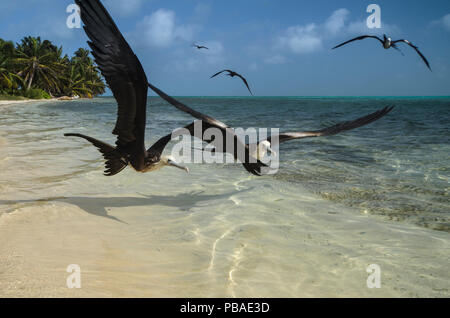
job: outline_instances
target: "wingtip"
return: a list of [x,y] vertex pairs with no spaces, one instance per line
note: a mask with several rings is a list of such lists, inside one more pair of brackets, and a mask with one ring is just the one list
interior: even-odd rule
[[383,109],[383,111],[386,115],[392,111],[395,107],[394,105],[392,106],[388,106]]

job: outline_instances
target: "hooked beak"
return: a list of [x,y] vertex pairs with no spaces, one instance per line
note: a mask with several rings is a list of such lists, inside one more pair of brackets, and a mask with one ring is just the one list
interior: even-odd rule
[[172,160],[168,160],[168,165],[178,168],[182,170],[184,170],[188,173],[189,173],[189,169],[187,167],[180,165],[176,162]]

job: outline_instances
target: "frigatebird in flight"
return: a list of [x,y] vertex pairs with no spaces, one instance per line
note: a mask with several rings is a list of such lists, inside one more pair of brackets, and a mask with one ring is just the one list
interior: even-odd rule
[[241,75],[231,70],[223,70],[211,76],[211,78],[213,78],[218,75],[225,72],[228,72],[227,76],[233,77],[237,76],[242,79],[242,80],[248,89],[252,96],[254,94],[251,91],[246,79]]
[[332,48],[334,49],[338,48],[347,44],[354,41],[361,40],[368,38],[372,38],[378,40],[382,45],[384,49],[388,49],[392,47],[393,48],[400,51],[401,52],[402,51],[398,48],[397,43],[406,43],[416,51],[430,70],[431,72],[431,68],[430,65],[428,61],[423,54],[419,51],[418,47],[413,44],[409,41],[405,39],[395,40],[397,41],[392,41],[392,39],[388,37],[384,34],[382,39],[376,36],[368,35],[363,35],[347,41],[340,44]]
[[[346,121],[320,130],[293,132],[288,132],[279,134],[260,141],[256,144],[244,144],[235,133],[233,129],[224,123],[208,116],[201,114],[195,117],[200,119],[207,118],[207,121],[196,121],[174,133],[175,135],[182,134],[187,134],[201,139],[213,147],[208,150],[204,147],[203,151],[211,151],[230,154],[237,160],[242,162],[247,171],[258,176],[263,173],[262,168],[267,166],[262,161],[267,152],[271,152],[271,155],[277,155],[272,149],[276,143],[283,143],[291,140],[315,137],[331,136],[346,131],[355,129],[366,125],[378,120],[388,114],[394,107],[386,107],[382,109],[351,121]],[[190,107],[170,96],[165,93],[151,84],[148,86],[162,98],[172,105],[180,109],[190,109]],[[222,139],[208,138],[204,138],[206,130],[211,128],[215,128],[221,131]],[[170,141],[171,134],[161,139]],[[201,128],[201,132],[195,130],[196,123]],[[229,143],[230,141],[234,142],[230,147]]]
[[74,0],[81,10],[81,18],[84,24],[84,29],[90,40],[88,42],[96,62],[111,90],[118,104],[117,122],[112,134],[117,135],[116,147],[91,137],[74,133],[65,134],[65,136],[71,136],[83,138],[98,148],[105,158],[105,175],[112,176],[120,172],[129,165],[139,172],[148,172],[167,166],[172,166],[188,171],[188,169],[178,164],[173,157],[161,155],[164,149],[158,142],[148,149],[145,149],[145,133],[148,84],[146,76],[140,62],[126,41],[107,11],[99,0]]
[[200,50],[201,49],[205,49],[209,50],[209,48],[205,46],[199,45],[198,45],[194,43],[193,45],[192,43],[192,46]]

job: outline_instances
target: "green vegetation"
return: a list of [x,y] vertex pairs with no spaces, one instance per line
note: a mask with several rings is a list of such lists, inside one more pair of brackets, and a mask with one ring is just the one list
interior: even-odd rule
[[34,38],[30,36],[22,39],[20,43],[14,44],[13,42],[0,39],[0,99],[7,100],[20,100],[21,98],[42,99],[65,96],[75,96],[91,98],[103,94],[105,90],[105,84],[96,65],[86,49],[81,48],[77,50],[72,58],[62,53],[62,47],[57,47],[47,40],[42,41],[40,37]]

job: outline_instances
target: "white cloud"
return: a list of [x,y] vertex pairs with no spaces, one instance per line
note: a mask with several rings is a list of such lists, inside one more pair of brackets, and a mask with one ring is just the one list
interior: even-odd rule
[[447,14],[442,18],[438,20],[432,22],[431,25],[438,25],[443,27],[447,30],[450,31],[450,14]]
[[388,35],[397,35],[401,33],[399,28],[395,25],[387,24],[383,22],[380,29],[369,29],[367,26],[366,21],[352,21],[346,28],[346,33],[353,34],[369,34],[380,33],[378,34],[384,33]]
[[447,29],[448,30],[450,31],[450,14],[446,14],[448,15],[444,16],[442,20],[444,25]]
[[344,8],[334,11],[333,13],[328,19],[325,24],[325,27],[327,31],[333,34],[336,34],[340,32],[344,29],[346,20],[347,20],[350,13],[350,11]]
[[137,29],[136,34],[139,34],[139,38],[149,46],[163,48],[168,47],[176,41],[192,41],[196,28],[194,25],[176,25],[175,18],[175,12],[170,10],[160,9],[149,16],[145,16],[137,25]]
[[278,64],[282,64],[286,62],[286,58],[283,55],[277,54],[274,55],[266,58],[265,57],[264,62],[267,64],[271,64],[275,65]]
[[[288,28],[280,35],[275,40],[275,44],[272,48],[273,51],[288,50],[292,53],[299,54],[304,54],[316,52],[322,48],[325,41],[341,36],[346,36],[354,34],[366,34],[383,33],[392,34],[399,33],[399,27],[383,23],[381,29],[369,29],[366,24],[366,21],[358,21],[346,22],[349,20],[350,12],[348,9],[342,8],[333,12],[325,22],[321,23],[312,23],[305,25],[292,26]],[[275,62],[278,60],[274,57],[266,59],[266,63],[271,61]],[[450,25],[450,14],[448,19]]]
[[310,53],[315,51],[322,46],[322,40],[317,31],[317,26],[313,23],[303,26],[296,26],[290,27],[286,30],[284,35],[280,36],[277,41],[276,47],[281,49],[286,48],[290,49],[293,53]]

